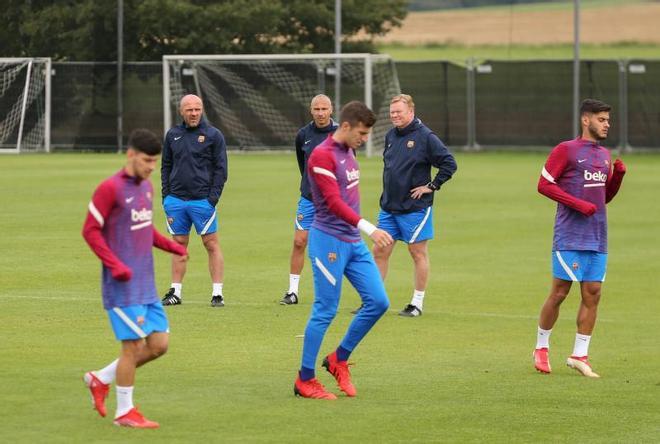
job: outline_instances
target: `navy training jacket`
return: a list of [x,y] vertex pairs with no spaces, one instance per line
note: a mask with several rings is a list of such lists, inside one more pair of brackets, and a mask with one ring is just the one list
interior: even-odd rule
[[301,196],[312,201],[312,195],[307,176],[307,162],[313,150],[325,140],[329,134],[334,133],[337,128],[337,124],[331,120],[329,125],[322,128],[318,128],[313,121],[299,129],[295,139],[295,144],[297,160],[301,175],[300,190]]
[[163,146],[161,173],[162,179],[162,195],[163,199],[169,194],[184,200],[192,200],[207,199],[213,206],[217,204],[228,176],[226,146],[223,134],[203,119],[197,127],[191,128],[182,123],[170,129],[166,134]]
[[426,193],[419,199],[412,199],[410,190],[416,187],[428,184],[431,180],[431,166],[439,169],[432,182],[438,189],[449,180],[457,169],[457,165],[453,156],[439,138],[416,117],[412,122],[403,129],[393,128],[388,131],[385,137],[385,148],[383,154],[384,169],[383,174],[383,191],[380,201],[381,208],[390,213],[407,213],[422,210],[432,205],[434,193]]

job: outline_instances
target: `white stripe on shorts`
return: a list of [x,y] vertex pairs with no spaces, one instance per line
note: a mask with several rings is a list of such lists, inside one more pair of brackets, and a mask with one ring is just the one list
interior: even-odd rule
[[146,338],[147,336],[143,330],[128,317],[125,312],[118,307],[114,307],[112,310],[120,317],[129,328],[141,338]]
[[571,279],[572,281],[577,282],[578,280],[570,268],[565,262],[562,257],[559,251],[556,251],[555,253],[561,266]]
[[215,210],[212,216],[206,224],[203,229],[200,233],[200,235],[202,235],[206,234],[206,233],[215,219],[216,217],[217,212]]
[[305,230],[299,222],[297,216],[294,218],[296,229],[299,230]]
[[315,259],[315,263],[318,268],[330,283],[331,285],[336,286],[336,280],[335,278],[319,259],[317,256]]
[[172,235],[174,235],[175,234],[169,223],[167,219],[167,216],[166,219],[166,224],[168,232]]
[[427,209],[426,215],[424,217],[422,221],[413,234],[413,235],[408,243],[414,243],[425,225],[431,213],[432,207],[428,206]]

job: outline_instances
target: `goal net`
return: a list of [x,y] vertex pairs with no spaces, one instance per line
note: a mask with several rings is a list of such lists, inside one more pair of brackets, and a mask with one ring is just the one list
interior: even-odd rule
[[367,148],[368,156],[382,149],[385,134],[391,126],[389,119],[389,102],[392,96],[401,92],[394,62],[387,55],[359,54],[318,54],[314,55],[263,55],[197,56],[175,55],[163,57],[164,126],[166,130],[179,121],[178,104],[183,95],[192,93],[202,97],[207,119],[222,131],[230,148],[248,150],[293,149],[295,135],[298,129],[311,120],[309,109],[311,99],[320,92],[332,98],[336,117],[341,105],[353,100],[363,101],[375,112],[378,118]]
[[0,152],[8,153],[50,151],[50,84],[51,62],[50,58],[0,58]]

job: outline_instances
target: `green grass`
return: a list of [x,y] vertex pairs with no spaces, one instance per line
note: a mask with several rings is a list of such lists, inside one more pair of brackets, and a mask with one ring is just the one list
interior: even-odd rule
[[[445,45],[433,44],[414,46],[399,44],[378,45],[378,52],[389,55],[396,61],[452,60],[462,62],[471,57],[478,59],[518,60],[561,59],[573,59],[573,46],[569,44],[553,45],[490,45],[468,46],[451,44]],[[582,59],[657,59],[660,54],[660,45],[644,44],[631,42],[608,45],[597,45],[585,44],[581,45],[580,53]]]
[[[98,368],[116,357],[118,350],[99,299],[99,264],[79,235],[93,187],[123,164],[123,155],[41,155],[0,157],[2,255],[0,259],[0,396],[3,408],[2,441],[6,442],[454,442],[657,442],[660,438],[660,388],[658,340],[660,237],[657,230],[660,213],[656,195],[660,185],[660,156],[627,156],[628,172],[619,196],[609,207],[611,260],[590,356],[601,380],[586,380],[561,364],[572,349],[578,295],[573,292],[565,303],[552,338],[553,375],[538,375],[530,364],[538,312],[548,290],[553,204],[535,192],[543,154],[486,153],[457,155],[459,171],[437,196],[434,219],[437,237],[430,243],[432,270],[423,317],[406,320],[395,315],[411,296],[412,264],[403,246],[396,247],[386,285],[392,302],[391,309],[351,357],[358,397],[330,402],[296,399],[291,388],[300,360],[301,340],[312,298],[309,263],[302,278],[301,305],[283,308],[276,303],[286,288],[298,176],[293,154],[230,155],[230,179],[219,207],[221,238],[226,260],[225,309],[208,307],[210,285],[203,250],[194,236],[182,307],[167,309],[172,331],[169,354],[139,370],[134,398],[147,416],[163,423],[159,431],[119,430],[93,412],[80,378],[85,370]],[[380,184],[381,161],[361,159],[363,214],[374,221]],[[321,353],[332,351],[343,335],[359,297],[345,286],[339,312],[327,335]],[[155,251],[157,284],[162,293],[169,285],[169,257]],[[162,208],[155,207],[155,226],[164,227]],[[319,371],[321,380],[336,391],[329,374]],[[111,415],[115,405],[113,390],[107,404]]]

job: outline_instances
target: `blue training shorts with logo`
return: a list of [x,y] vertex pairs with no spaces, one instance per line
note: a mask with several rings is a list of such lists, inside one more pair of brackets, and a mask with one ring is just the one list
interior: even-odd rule
[[434,235],[433,224],[432,207],[430,206],[425,209],[409,213],[395,214],[387,212],[381,209],[378,216],[378,228],[385,230],[396,240],[400,240],[409,244],[420,242],[426,240],[432,239]]
[[298,206],[295,220],[294,221],[296,230],[305,230],[309,231],[313,222],[315,213],[315,207],[311,201],[301,196],[298,202]]
[[117,307],[107,310],[111,325],[115,334],[116,340],[132,340],[143,339],[155,332],[165,332],[169,333],[169,323],[162,305],[160,301],[147,305],[140,304],[121,307]]
[[193,224],[198,234],[202,235],[215,233],[218,229],[216,208],[206,199],[196,200],[183,200],[171,195],[167,195],[163,202],[168,232],[173,235],[188,235]]
[[601,253],[593,251],[562,250],[564,251],[552,251],[553,277],[567,281],[580,282],[601,282],[605,281],[608,253]]

